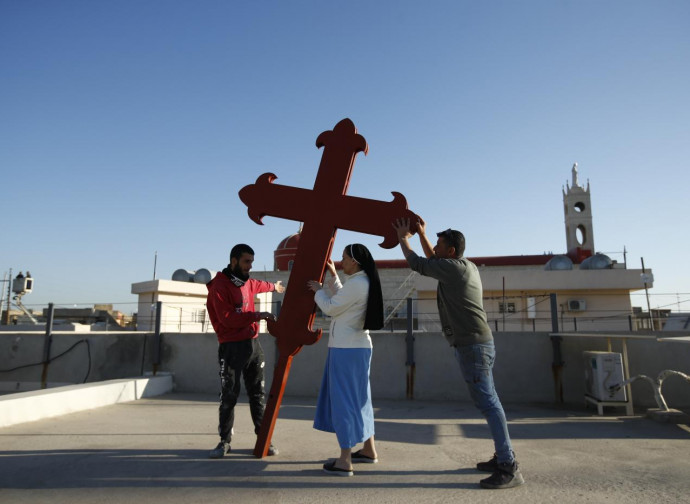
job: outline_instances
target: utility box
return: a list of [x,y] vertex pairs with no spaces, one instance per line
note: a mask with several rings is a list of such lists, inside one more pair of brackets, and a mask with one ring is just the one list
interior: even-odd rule
[[621,384],[624,380],[621,354],[617,353],[593,351],[585,351],[583,353],[585,364],[585,394],[599,401],[614,402],[627,402],[626,390],[624,386],[613,393],[609,388],[614,385]]

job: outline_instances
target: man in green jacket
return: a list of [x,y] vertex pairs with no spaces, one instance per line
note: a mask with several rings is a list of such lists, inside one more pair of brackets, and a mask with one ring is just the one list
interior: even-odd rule
[[505,414],[495,389],[492,372],[495,356],[493,337],[482,302],[482,284],[476,265],[464,258],[465,238],[461,232],[450,229],[437,234],[437,245],[433,247],[426,234],[424,221],[420,218],[415,225],[426,258],[419,257],[410,247],[408,239],[412,236],[409,219],[398,219],[394,224],[402,251],[412,270],[438,280],[437,302],[443,333],[449,343],[455,350],[455,355],[475,405],[486,418],[494,441],[495,453],[490,461],[477,463],[477,470],[493,473],[479,482],[483,488],[496,489],[510,488],[523,484],[524,480],[519,470],[510,439]]

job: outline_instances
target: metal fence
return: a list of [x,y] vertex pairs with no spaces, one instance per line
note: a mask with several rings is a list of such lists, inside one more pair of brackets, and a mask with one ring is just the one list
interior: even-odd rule
[[[606,307],[610,300],[603,294],[588,294],[589,304],[581,310],[570,310],[567,297],[558,296],[555,305],[552,299],[554,293],[541,295],[486,297],[484,303],[488,321],[493,331],[512,332],[528,332],[551,331],[555,323],[563,331],[661,330],[672,320],[681,320],[679,330],[690,329],[690,294],[673,294],[649,295],[649,305],[644,295],[630,294],[630,304],[624,308]],[[91,330],[117,331],[122,330],[153,330],[157,317],[160,317],[161,331],[166,332],[213,332],[204,301],[200,300],[163,302],[157,314],[157,304],[143,305],[137,303],[55,304],[54,325],[72,323],[91,326]],[[385,331],[406,331],[410,317],[415,332],[440,332],[441,326],[435,300],[411,298],[411,302],[406,298],[385,298],[386,316]],[[33,320],[17,309],[9,312],[3,307],[1,324],[30,326],[36,322],[43,326],[47,317],[47,306],[25,305],[32,312]],[[259,304],[257,299],[257,311],[268,311],[279,314],[281,307],[280,300]],[[331,321],[317,309],[314,327],[327,330]]]

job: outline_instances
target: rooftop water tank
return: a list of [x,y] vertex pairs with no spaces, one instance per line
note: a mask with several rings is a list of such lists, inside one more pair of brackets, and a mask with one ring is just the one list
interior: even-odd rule
[[580,267],[581,270],[590,270],[611,269],[613,264],[612,260],[606,255],[601,253],[596,253],[595,255],[591,256],[581,262]]
[[208,284],[214,277],[216,273],[205,268],[201,268],[194,273],[193,280],[195,283]]
[[172,276],[172,280],[174,281],[189,282],[193,282],[195,273],[194,271],[190,271],[183,269],[177,269]]
[[553,257],[547,262],[545,266],[545,270],[555,271],[558,270],[573,270],[573,263],[571,259],[567,256],[563,255],[558,255]]

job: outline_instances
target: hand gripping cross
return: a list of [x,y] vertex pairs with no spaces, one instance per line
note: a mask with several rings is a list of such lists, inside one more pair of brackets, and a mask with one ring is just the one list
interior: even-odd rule
[[253,454],[260,458],[267,454],[293,358],[303,346],[313,344],[321,338],[321,330],[313,331],[312,326],[315,316],[314,294],[307,289],[307,281],[316,279],[323,281],[326,263],[331,254],[337,228],[384,237],[381,247],[392,248],[398,244],[397,235],[391,223],[397,218],[408,218],[415,223],[417,216],[407,209],[407,201],[401,193],[393,192],[394,200],[389,202],[346,196],[347,189],[357,153],[368,150],[366,140],[358,134],[351,120],[343,119],[334,128],[319,135],[316,142],[318,148],[325,147],[313,190],[279,185],[272,182],[278,177],[271,173],[262,174],[254,184],[246,186],[239,192],[240,199],[247,206],[250,219],[261,225],[263,217],[267,215],[303,222],[298,248],[278,321],[268,321],[268,332],[277,338],[278,360],[263,420]]

